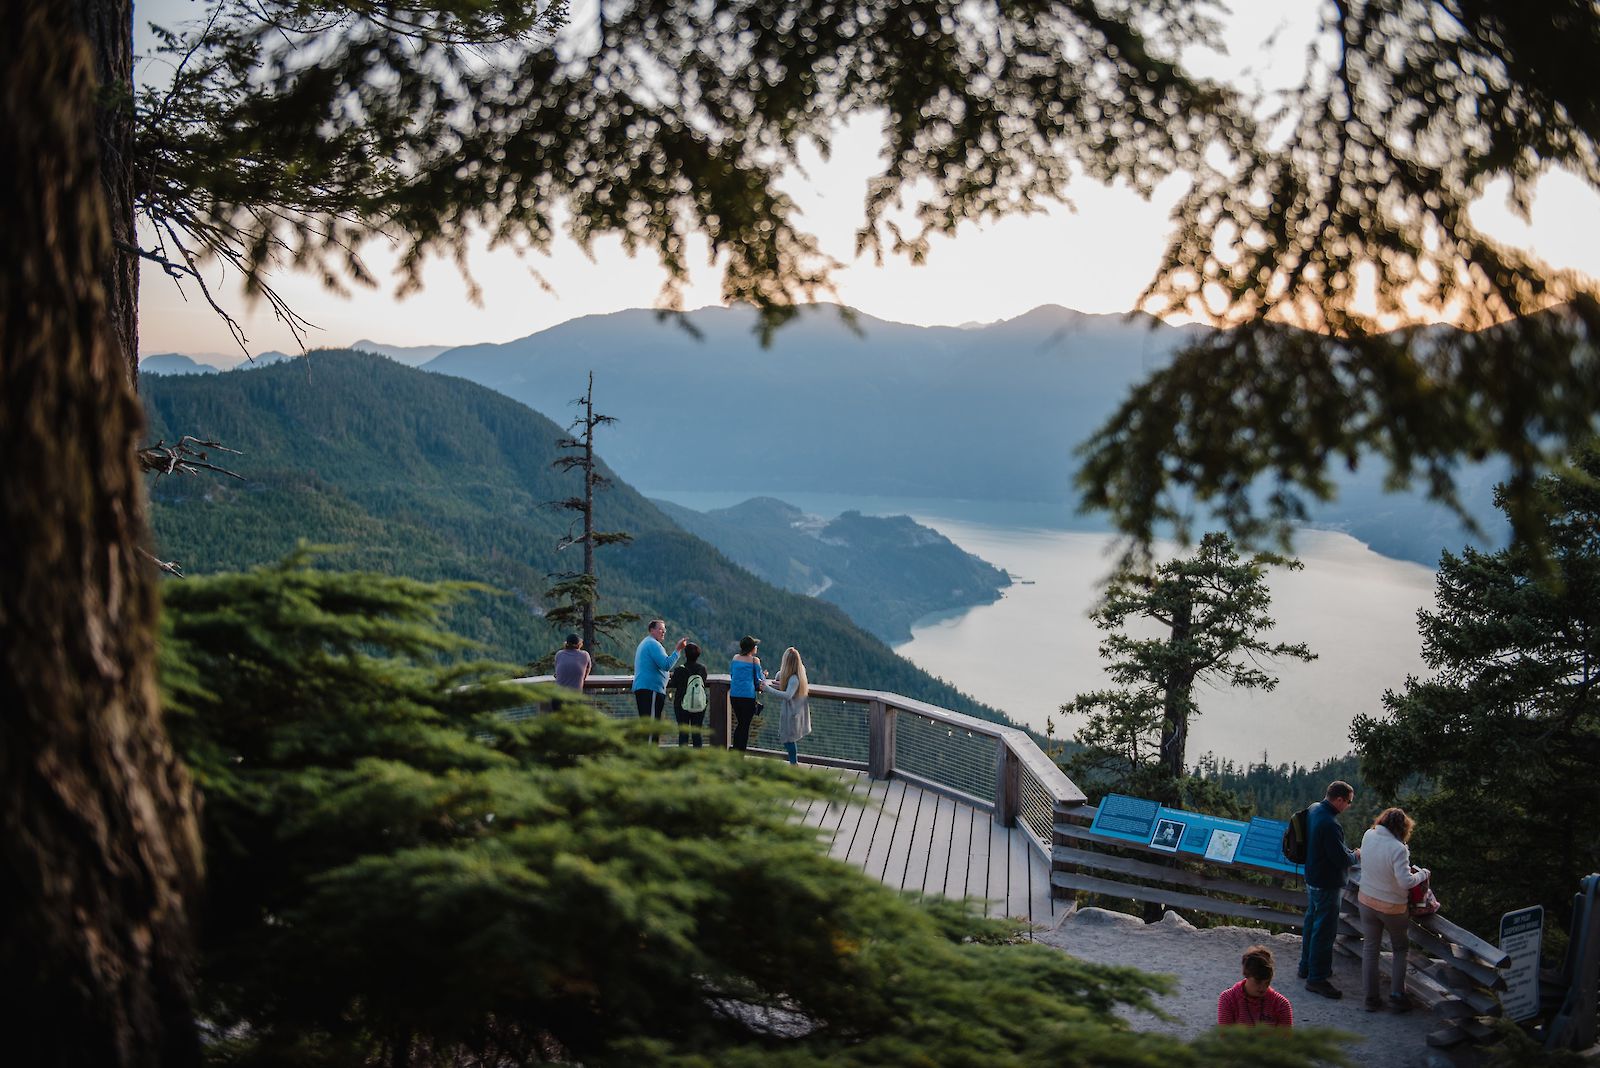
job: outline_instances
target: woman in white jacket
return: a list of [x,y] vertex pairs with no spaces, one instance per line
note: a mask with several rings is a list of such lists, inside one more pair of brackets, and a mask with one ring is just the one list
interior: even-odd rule
[[1360,851],[1360,875],[1358,900],[1362,931],[1363,986],[1366,1011],[1378,1011],[1382,1006],[1378,991],[1380,940],[1384,930],[1389,934],[1392,952],[1390,1005],[1397,1012],[1408,1012],[1414,1006],[1406,993],[1406,967],[1409,943],[1409,891],[1429,876],[1428,869],[1414,869],[1410,863],[1408,841],[1415,822],[1401,809],[1393,806],[1381,812],[1363,838]]
[[789,647],[784,652],[774,686],[769,684],[767,693],[783,698],[780,726],[780,737],[791,764],[798,764],[798,742],[812,732],[808,698],[808,683],[805,668],[797,648]]

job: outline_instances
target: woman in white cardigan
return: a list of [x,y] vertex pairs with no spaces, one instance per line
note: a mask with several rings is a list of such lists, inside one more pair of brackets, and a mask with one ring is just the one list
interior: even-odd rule
[[812,732],[808,698],[808,683],[805,668],[797,648],[789,647],[784,651],[775,685],[769,683],[767,692],[783,699],[780,726],[780,739],[784,745],[790,764],[798,764],[798,742]]
[[1428,869],[1412,869],[1407,844],[1415,823],[1401,808],[1393,807],[1381,812],[1363,838],[1360,851],[1359,907],[1362,932],[1363,987],[1366,1011],[1378,1011],[1382,1006],[1378,991],[1380,940],[1383,932],[1388,931],[1392,950],[1390,1006],[1399,1012],[1408,1012],[1414,1006],[1405,991],[1408,936],[1410,889],[1429,877]]

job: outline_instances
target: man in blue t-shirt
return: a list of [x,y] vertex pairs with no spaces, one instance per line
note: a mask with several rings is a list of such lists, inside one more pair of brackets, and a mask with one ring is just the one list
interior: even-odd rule
[[677,663],[681,652],[687,642],[687,638],[680,638],[669,657],[664,646],[666,631],[664,620],[655,618],[649,622],[646,638],[642,639],[636,651],[634,670],[633,689],[639,718],[662,719],[668,674]]
[[1298,974],[1306,980],[1306,990],[1334,999],[1342,998],[1342,992],[1331,983],[1332,958],[1347,870],[1359,860],[1359,849],[1353,851],[1347,847],[1343,830],[1338,818],[1354,802],[1354,788],[1345,781],[1334,781],[1327,788],[1324,799],[1309,808],[1307,851],[1305,869],[1308,903],[1302,935],[1302,951]]

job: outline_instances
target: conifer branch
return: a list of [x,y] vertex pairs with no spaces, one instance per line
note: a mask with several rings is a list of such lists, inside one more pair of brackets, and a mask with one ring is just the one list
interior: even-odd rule
[[185,578],[180,562],[175,561],[163,561],[142,547],[138,547],[136,551],[157,567],[160,571],[178,578]]
[[246,477],[231,470],[209,462],[209,451],[217,451],[242,456],[240,451],[228,448],[216,442],[185,435],[178,443],[169,446],[162,440],[139,451],[138,460],[142,471],[155,474],[159,477],[171,474],[197,474],[203,471],[210,471],[243,481]]

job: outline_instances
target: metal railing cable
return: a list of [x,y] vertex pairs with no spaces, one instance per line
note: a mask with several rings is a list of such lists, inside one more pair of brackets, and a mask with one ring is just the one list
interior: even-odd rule
[[896,771],[935,786],[958,791],[978,804],[992,804],[996,791],[998,752],[1005,743],[1000,737],[975,731],[967,726],[951,724],[923,713],[899,710],[894,747],[894,766]]

